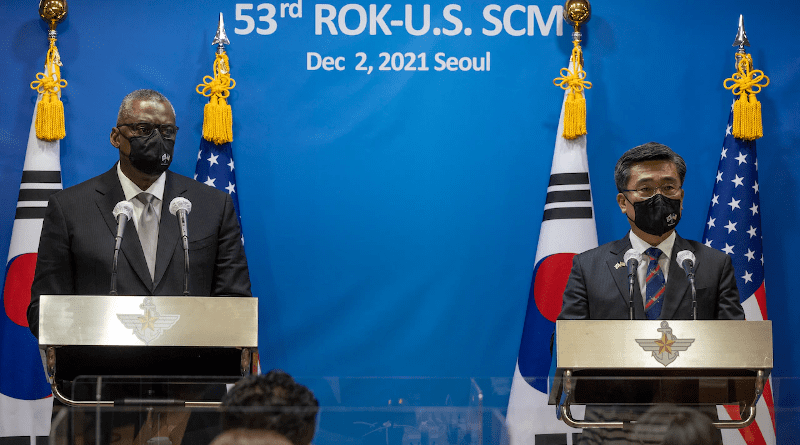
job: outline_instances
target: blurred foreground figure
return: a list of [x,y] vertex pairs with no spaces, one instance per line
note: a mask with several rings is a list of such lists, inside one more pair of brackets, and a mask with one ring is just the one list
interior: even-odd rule
[[657,405],[646,412],[638,421],[635,428],[636,434],[641,444],[650,445],[722,445],[722,440],[708,415],[687,407],[670,405]]
[[279,370],[273,370],[265,375],[249,376],[239,381],[222,399],[222,427],[225,432],[236,429],[271,431],[279,434],[295,445],[309,445],[314,436],[319,403],[311,391],[297,382],[288,374]]
[[217,437],[210,445],[292,445],[292,443],[282,435],[275,432],[263,430],[237,429],[224,432]]

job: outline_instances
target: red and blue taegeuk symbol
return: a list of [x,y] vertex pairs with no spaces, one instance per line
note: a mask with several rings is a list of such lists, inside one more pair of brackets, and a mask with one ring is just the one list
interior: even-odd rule
[[548,374],[551,362],[550,345],[557,317],[561,310],[563,293],[567,283],[572,264],[574,253],[557,253],[542,258],[536,265],[534,269],[527,310],[518,359],[519,372],[539,391],[546,392],[547,388],[546,378]]
[[37,253],[26,253],[13,258],[7,265],[2,301],[3,312],[0,316],[0,393],[17,399],[32,400],[43,398],[52,395],[45,376],[36,338],[29,331],[26,312],[30,301],[30,290],[35,269]]

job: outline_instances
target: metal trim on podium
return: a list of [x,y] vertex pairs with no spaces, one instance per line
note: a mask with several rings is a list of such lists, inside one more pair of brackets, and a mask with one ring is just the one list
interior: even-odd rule
[[720,320],[687,321],[671,320],[558,320],[556,324],[556,372],[548,403],[555,406],[565,396],[560,408],[563,421],[573,428],[623,428],[627,422],[597,422],[576,420],[571,416],[570,405],[648,405],[660,403],[695,405],[740,405],[741,420],[720,420],[712,422],[716,428],[743,428],[752,423],[756,415],[756,405],[773,366],[772,321],[742,321]]
[[[258,370],[258,299],[247,297],[128,296],[41,295],[40,299],[39,342],[48,379],[55,397],[68,406],[113,406],[126,401],[79,401],[70,399],[63,394],[58,386],[59,381],[73,379],[79,375],[121,376],[125,375],[214,377],[215,381],[232,383]],[[180,405],[191,408],[219,407],[219,402],[162,399],[131,401],[127,403]]]

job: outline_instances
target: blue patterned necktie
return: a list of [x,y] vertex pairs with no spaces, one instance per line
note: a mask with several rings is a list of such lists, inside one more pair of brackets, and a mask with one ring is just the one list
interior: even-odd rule
[[646,250],[645,253],[650,259],[647,270],[645,291],[646,289],[646,295],[645,313],[648,320],[655,320],[660,316],[663,302],[663,295],[665,287],[665,277],[663,271],[658,263],[658,259],[662,253],[659,248],[653,247]]

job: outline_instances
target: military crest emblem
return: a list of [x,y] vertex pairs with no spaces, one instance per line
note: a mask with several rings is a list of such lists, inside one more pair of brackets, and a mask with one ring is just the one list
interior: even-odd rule
[[153,341],[161,336],[164,332],[172,327],[180,319],[180,315],[176,314],[169,314],[163,315],[158,312],[155,305],[150,297],[145,297],[142,304],[139,307],[145,312],[142,314],[117,314],[118,318],[126,328],[132,329],[135,336],[148,345]]
[[695,339],[679,339],[672,333],[672,329],[669,326],[667,321],[662,321],[661,326],[657,331],[661,333],[661,338],[657,339],[637,339],[635,340],[645,351],[652,352],[652,356],[660,363],[664,365],[665,367],[677,359],[680,351],[686,351]]

